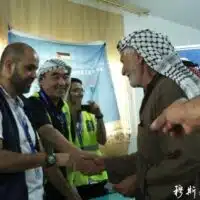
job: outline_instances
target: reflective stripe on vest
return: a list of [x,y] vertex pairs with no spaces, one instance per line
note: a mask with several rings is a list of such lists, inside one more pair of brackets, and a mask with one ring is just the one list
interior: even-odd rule
[[[93,152],[97,154],[98,155],[102,155],[100,151],[99,150],[99,146],[97,142],[96,133],[96,121],[94,115],[91,114],[84,111],[82,112],[83,116],[83,134],[82,132],[83,140],[83,148],[84,150]],[[68,175],[68,179],[71,184],[76,186],[85,185],[96,183],[103,181],[108,179],[107,173],[105,171],[100,174],[92,176],[86,176],[79,172],[73,172],[68,167],[67,171]],[[80,148],[80,146],[77,137],[76,138],[73,144],[71,130],[71,116],[68,104],[65,101],[64,104],[62,108],[62,111],[66,116],[69,132],[69,140],[71,143]],[[39,93],[35,93],[33,96],[37,98],[39,98]],[[50,121],[52,122],[50,115],[47,113],[48,116]]]
[[91,145],[85,146],[84,145],[83,150],[88,151],[95,151],[99,149],[99,145],[97,144],[95,145]]

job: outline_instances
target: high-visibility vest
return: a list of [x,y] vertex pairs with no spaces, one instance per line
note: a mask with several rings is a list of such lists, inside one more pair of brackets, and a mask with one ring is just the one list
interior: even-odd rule
[[[82,120],[83,118],[82,125],[82,131],[81,135],[83,143],[83,145],[82,149],[86,151],[90,151],[96,153],[96,154],[101,156],[102,154],[99,149],[99,145],[97,141],[97,136],[96,134],[97,130],[96,125],[96,120],[93,114],[89,113],[85,111],[82,111]],[[68,179],[71,185],[76,186],[86,185],[100,182],[108,179],[107,173],[105,171],[97,175],[89,176],[84,175],[80,172],[72,172],[72,170],[71,169],[67,169]],[[71,128],[71,117],[70,110],[68,105],[65,101],[64,104],[62,108],[62,112],[64,113],[66,117],[69,135],[69,142],[70,142],[76,146],[76,147],[81,148],[77,135],[74,142],[72,139]],[[37,98],[40,98],[39,93],[35,93],[33,96]],[[50,121],[52,121],[49,113],[47,113],[48,116]]]
[[[97,141],[97,133],[96,120],[94,115],[85,111],[83,111],[81,112],[82,118],[82,130],[81,134],[82,140],[82,145],[81,145],[77,136],[74,142],[75,145],[83,150],[92,152],[97,154],[101,156],[102,154],[99,149],[99,145]],[[80,186],[85,185],[97,183],[108,179],[108,177],[106,171],[103,171],[103,172],[97,175],[89,176],[84,175],[80,172],[70,172],[68,175],[69,181],[72,185],[76,186]],[[69,139],[72,141],[72,140],[70,137]]]
[[[65,117],[67,121],[67,126],[69,134],[70,139],[71,137],[71,117],[69,107],[67,103],[65,101],[62,108],[62,111],[65,115]],[[39,99],[40,96],[39,93],[35,93],[34,92],[33,97],[35,97]],[[50,121],[51,123],[52,121],[50,114],[47,112],[48,117]]]

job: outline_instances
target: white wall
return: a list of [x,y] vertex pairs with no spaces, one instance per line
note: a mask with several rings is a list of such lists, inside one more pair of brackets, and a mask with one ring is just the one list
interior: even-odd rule
[[[132,14],[126,13],[124,13],[124,35],[127,35],[132,32],[139,29],[148,28],[168,35],[173,45],[178,46],[193,45],[200,44],[200,30],[196,30],[189,27],[183,26],[167,20],[162,19],[157,17],[149,16],[144,16],[140,17]],[[140,106],[141,100],[143,96],[143,93],[141,89],[134,89],[135,94],[135,101],[137,113]]]
[[147,16],[139,17],[135,15],[127,13],[124,13],[124,34],[126,35],[130,33],[135,30],[146,28],[152,29],[168,35],[172,43],[177,46],[188,45],[196,44],[200,44],[200,30],[197,30],[192,28],[177,24],[173,22],[156,17],[151,16]]
[[[191,45],[200,44],[200,30],[197,30],[181,25],[175,23],[161,18],[150,16],[141,16],[141,17],[128,13],[124,13],[124,34],[125,36],[134,31],[140,29],[148,28],[165,34],[168,35],[169,39],[171,40],[172,44],[176,46],[180,46]],[[143,91],[140,89],[132,89],[133,108],[132,119],[133,127],[135,127],[134,135],[132,137],[131,143],[129,148],[129,152],[132,152],[136,150],[136,137],[137,133],[136,126],[137,128],[139,110],[143,96]]]
[[[148,28],[166,34],[170,39],[174,46],[178,46],[193,45],[200,44],[200,30],[193,29],[193,28],[177,24],[177,23],[162,19],[162,18],[150,16],[142,16],[140,17],[136,15],[129,13],[125,12],[121,9],[106,5],[102,3],[98,3],[92,0],[70,0],[76,3],[87,5],[93,7],[107,11],[118,13],[121,13],[124,17],[124,34],[125,36],[134,31],[140,29]],[[115,88],[120,110],[121,110],[121,116],[123,121],[127,121],[131,125],[132,133],[133,133],[131,141],[129,148],[129,153],[136,151],[136,144],[137,126],[139,119],[139,110],[143,97],[143,93],[142,89],[133,89],[129,87],[125,87],[125,83],[122,88],[122,78],[120,74],[120,70],[111,70],[112,76],[114,80],[114,86]],[[121,94],[125,94],[123,99],[118,99]],[[126,109],[130,108],[130,112]],[[119,65],[119,62],[114,66]],[[127,102],[130,105],[126,105]]]

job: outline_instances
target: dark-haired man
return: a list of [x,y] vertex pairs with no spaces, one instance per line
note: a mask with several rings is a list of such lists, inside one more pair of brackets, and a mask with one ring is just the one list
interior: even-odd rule
[[[63,61],[59,59],[50,59],[45,61],[38,71],[38,80],[40,88],[40,91],[35,93],[32,97],[29,98],[26,104],[27,111],[33,124],[35,128],[38,132],[41,138],[47,152],[51,151],[56,152],[68,152],[70,155],[70,159],[74,164],[77,170],[87,172],[96,165],[94,163],[92,159],[85,159],[88,154],[80,150],[74,146],[68,141],[71,135],[71,117],[67,103],[63,100],[66,93],[70,85],[71,76],[71,67]],[[46,199],[49,200],[53,199],[61,200],[66,199],[51,182],[47,181],[45,185]],[[63,176],[67,181],[67,171],[65,167],[61,168]],[[80,199],[76,194],[75,198]],[[57,184],[58,186],[61,184]]]
[[[81,80],[77,78],[71,78],[71,84],[68,95],[68,103],[70,110],[72,120],[71,129],[72,136],[71,141],[79,148],[85,151],[89,151],[101,156],[101,153],[99,149],[99,144],[104,145],[106,142],[106,131],[103,119],[103,115],[99,107],[95,102],[91,102],[87,105],[82,105],[82,101],[84,94],[84,90],[83,85]],[[107,190],[104,187],[107,182],[107,174],[105,171],[93,176],[86,176],[79,172],[73,172],[69,174],[69,177],[71,184],[76,186],[79,193],[84,200],[86,200],[97,197],[107,194]]]

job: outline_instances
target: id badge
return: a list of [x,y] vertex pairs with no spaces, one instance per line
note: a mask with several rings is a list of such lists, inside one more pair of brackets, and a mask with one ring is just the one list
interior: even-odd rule
[[40,168],[36,168],[34,169],[35,171],[35,176],[37,180],[39,180],[43,177],[42,176]]

